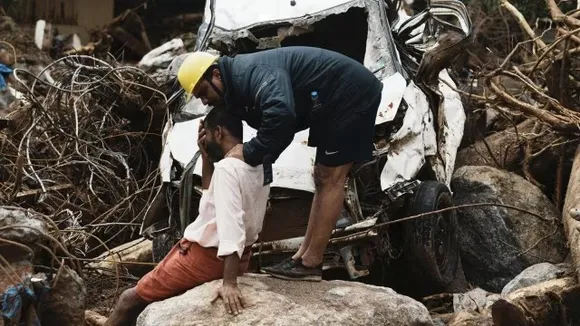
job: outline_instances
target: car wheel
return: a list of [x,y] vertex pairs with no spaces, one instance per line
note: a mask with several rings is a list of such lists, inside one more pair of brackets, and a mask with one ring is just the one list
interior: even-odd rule
[[[458,228],[456,210],[450,210],[445,212],[434,214],[403,222],[403,257],[407,283],[412,288],[411,292],[418,296],[428,295],[442,291],[455,279],[460,261],[459,243],[457,237]],[[424,181],[419,187],[405,209],[407,216],[411,216],[434,211],[453,206],[452,196],[446,185],[436,181]]]

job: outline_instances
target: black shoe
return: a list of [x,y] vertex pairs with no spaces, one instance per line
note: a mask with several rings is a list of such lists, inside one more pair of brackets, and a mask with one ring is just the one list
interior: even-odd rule
[[275,265],[261,268],[260,271],[263,273],[270,273],[273,271],[281,269],[285,269],[290,268],[294,265],[295,261],[290,257],[285,259],[279,263]]
[[315,267],[307,267],[302,264],[302,259],[298,259],[291,262],[292,263],[284,264],[280,263],[279,265],[269,268],[266,272],[274,277],[287,280],[308,281],[315,281],[317,282],[322,280],[322,263]]

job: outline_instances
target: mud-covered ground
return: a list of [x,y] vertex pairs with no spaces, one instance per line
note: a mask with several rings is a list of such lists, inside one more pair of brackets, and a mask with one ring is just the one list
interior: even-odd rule
[[96,312],[105,316],[108,316],[118,299],[120,294],[125,290],[131,288],[137,284],[138,279],[134,277],[121,276],[118,278],[114,276],[109,276],[101,274],[95,271],[87,271],[83,277],[86,286],[87,292],[86,309]]

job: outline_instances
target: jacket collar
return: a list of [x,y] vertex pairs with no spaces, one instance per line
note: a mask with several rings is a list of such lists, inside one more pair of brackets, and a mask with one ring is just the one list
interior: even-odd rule
[[222,94],[225,106],[229,111],[234,110],[234,108],[231,101],[233,96],[232,92],[233,90],[232,83],[233,85],[230,69],[230,62],[231,58],[226,57],[222,57],[218,59],[218,65],[221,75],[222,82],[224,90],[223,90]]

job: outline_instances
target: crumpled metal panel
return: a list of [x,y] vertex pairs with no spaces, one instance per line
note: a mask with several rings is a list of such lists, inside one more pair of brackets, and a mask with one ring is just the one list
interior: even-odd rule
[[364,1],[368,16],[367,20],[368,26],[366,49],[364,61],[364,65],[371,71],[376,72],[377,77],[382,80],[392,75],[397,72],[395,60],[397,60],[395,46],[390,33],[390,28],[386,19],[380,14],[383,10],[382,6],[378,1],[372,0]]
[[401,103],[407,87],[407,82],[401,74],[397,72],[397,73],[388,76],[381,80],[383,87],[381,98],[375,121],[375,125],[377,125],[394,120]]
[[392,138],[390,142],[376,154],[387,153],[387,160],[382,170],[380,179],[382,190],[386,190],[398,183],[413,179],[425,163],[427,155],[431,155],[435,154],[436,147],[435,138],[435,132],[433,128],[433,116],[429,106],[429,103],[424,93],[412,82],[408,86],[403,97],[408,106],[403,122],[402,126]]
[[[400,182],[408,181],[415,177],[424,164],[428,162],[435,173],[436,179],[449,187],[454,170],[456,156],[464,131],[464,124],[466,117],[459,94],[442,81],[439,82],[439,91],[442,98],[439,109],[440,114],[443,114],[441,128],[443,128],[442,137],[437,141],[433,123],[434,119],[433,114],[429,107],[429,103],[424,93],[413,83],[408,86],[404,98],[409,107],[403,121],[403,125],[386,147],[381,149],[381,153],[388,152],[387,161],[381,174],[381,189],[385,190]],[[456,87],[446,70],[440,72],[440,79],[447,81],[451,85]]]
[[456,155],[463,136],[466,116],[459,93],[456,92],[443,81],[456,88],[456,86],[447,71],[443,70],[439,75],[439,92],[442,99],[439,110],[443,115],[443,133],[444,137],[440,139],[437,145],[440,155],[430,156],[429,161],[435,172],[437,179],[446,184],[449,188],[455,165]]

